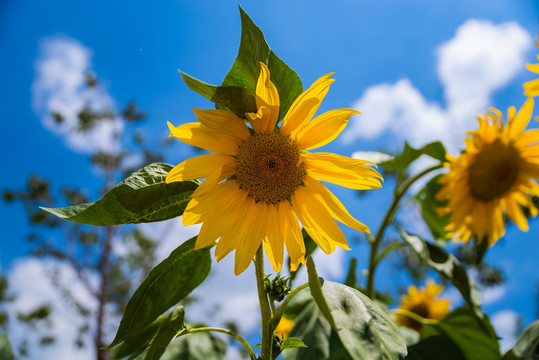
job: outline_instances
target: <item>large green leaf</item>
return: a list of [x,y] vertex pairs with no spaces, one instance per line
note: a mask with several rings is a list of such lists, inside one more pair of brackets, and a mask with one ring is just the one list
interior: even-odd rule
[[[325,280],[320,286],[314,265],[309,257],[307,264],[309,276],[310,291],[319,309],[338,336],[349,356],[354,360],[371,359],[403,359],[407,352],[405,341],[396,324],[368,297],[355,289],[345,285]],[[300,338],[309,347],[309,343],[303,338],[292,333],[291,335]],[[297,349],[298,354],[305,349]]]
[[408,348],[408,354],[405,360],[466,360],[466,358],[459,347],[448,337],[441,335],[435,335],[427,338]]
[[190,292],[203,282],[209,273],[211,265],[210,247],[194,250],[196,236],[181,245],[171,253],[169,257],[155,267],[135,292],[128,303],[115,338],[108,348],[120,343],[130,334],[144,328],[154,321],[163,313],[186,297]]
[[280,112],[279,119],[282,119],[295,99],[300,95],[303,89],[301,80],[295,71],[289,68],[270,48],[267,43],[261,30],[257,27],[244,10],[240,7],[240,12],[242,25],[241,40],[238,54],[230,70],[223,81],[222,86],[236,86],[249,89],[254,93],[260,70],[260,62],[266,64],[270,71],[270,78],[278,90],[281,107]]
[[185,359],[194,360],[224,360],[225,358],[227,346],[227,342],[211,333],[207,332],[201,332],[184,335],[177,338],[170,344],[162,358],[162,360],[181,360]]
[[155,222],[170,219],[182,215],[193,191],[197,188],[198,184],[192,181],[178,182],[167,184],[165,180],[168,173],[173,167],[163,163],[155,163],[147,166],[131,175],[112,189],[99,200],[95,202],[60,208],[40,208],[63,219],[75,222],[93,225],[104,226],[137,223]]
[[194,78],[180,71],[181,76],[189,88],[197,92],[216,104],[224,106],[243,119],[246,112],[257,112],[255,97],[252,91],[244,87],[234,86],[217,86],[208,84]]
[[473,281],[467,274],[466,270],[454,256],[445,252],[443,249],[428,242],[415,235],[410,235],[403,230],[399,229],[401,236],[411,247],[422,260],[429,266],[438,272],[447,279],[451,281],[453,285],[457,288],[465,300],[471,307],[478,318],[482,319],[484,315],[480,308],[481,302],[480,294]]
[[525,331],[521,334],[514,347],[508,352],[503,356],[503,360],[539,360],[539,319],[527,327]]
[[486,316],[480,321],[468,307],[461,307],[454,310],[446,317],[437,324],[425,325],[422,335],[422,339],[428,338],[434,336],[442,335],[450,339],[454,344],[458,346],[464,355],[466,360],[499,360],[501,357],[498,340],[492,327]]
[[164,353],[170,343],[179,331],[185,328],[184,319],[185,312],[183,306],[178,306],[162,323],[157,333],[150,343],[143,359],[146,360],[159,360]]
[[141,352],[147,348],[147,346],[154,336],[155,336],[163,322],[168,321],[170,314],[163,314],[156,319],[156,320],[146,327],[130,332],[120,344],[113,349],[113,354],[115,359],[120,359],[133,354],[140,355]]
[[389,160],[381,162],[378,165],[382,166],[388,172],[400,171],[405,169],[413,162],[423,155],[426,155],[442,162],[445,161],[445,156],[446,152],[442,143],[438,141],[427,144],[419,149],[412,148],[406,141],[403,152],[399,155]]
[[445,229],[449,222],[450,214],[446,214],[442,216],[438,215],[438,211],[442,206],[446,205],[446,202],[437,200],[435,196],[442,186],[438,181],[441,175],[437,175],[430,180],[419,192],[414,198],[419,202],[421,209],[422,217],[429,228],[434,238],[446,241],[450,239],[447,235],[447,231]]

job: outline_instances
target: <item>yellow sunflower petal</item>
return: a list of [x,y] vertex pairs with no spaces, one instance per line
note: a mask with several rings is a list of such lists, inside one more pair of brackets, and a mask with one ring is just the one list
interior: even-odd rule
[[264,248],[269,259],[272,264],[274,272],[277,272],[281,270],[283,264],[283,260],[284,246],[278,221],[278,213],[276,207],[272,204],[266,204],[268,214],[267,223],[267,230],[266,235],[263,240],[264,244]]
[[280,106],[279,95],[275,86],[270,79],[270,72],[264,63],[260,63],[260,74],[257,82],[256,91],[256,104],[258,109],[263,106],[267,107],[269,110],[269,116],[263,127],[263,132],[271,132],[277,123]]
[[166,183],[181,181],[185,181],[206,178],[212,173],[219,169],[222,169],[221,174],[221,178],[227,178],[233,175],[236,171],[236,161],[233,157],[213,154],[207,154],[190,158],[171,169],[166,178]]
[[317,197],[320,201],[324,203],[327,209],[334,218],[346,225],[358,231],[370,233],[368,227],[358,221],[350,215],[344,206],[333,193],[318,181],[308,176],[304,176],[304,183],[307,189]]
[[219,241],[216,247],[215,252],[216,259],[218,262],[232,251],[238,247],[239,243],[239,233],[243,225],[243,220],[251,213],[255,203],[252,198],[245,197],[238,206],[241,211],[239,217],[232,223],[227,226],[227,231],[224,232]]
[[257,203],[253,206],[252,211],[244,220],[242,227],[238,236],[238,245],[235,254],[235,274],[238,275],[242,273],[249,265],[262,241],[266,231],[267,215],[267,206],[263,201]]
[[282,125],[280,129],[280,133],[286,136],[291,136],[293,139],[299,131],[300,132],[309,120],[313,117],[329,89],[329,87],[335,80],[330,78],[334,73],[330,73],[323,76],[314,83],[304,92],[298,96],[289,109],[283,120]]
[[211,129],[199,123],[188,123],[175,127],[168,121],[168,125],[172,135],[176,137],[183,142],[190,145],[196,146],[215,153],[223,155],[236,155],[238,152],[238,146],[233,139],[229,136],[211,131]]
[[271,130],[268,130],[271,119],[272,113],[270,109],[266,106],[262,106],[258,108],[257,113],[247,113],[245,114],[254,131],[260,134],[265,133],[269,133],[273,131],[273,127]]
[[528,224],[526,216],[522,210],[521,206],[517,202],[513,197],[510,196],[505,199],[505,207],[506,215],[518,226],[520,230],[524,231],[528,231]]
[[316,233],[315,236],[311,235],[315,241],[322,241],[318,244],[325,253],[331,253],[336,245],[350,251],[346,238],[331,215],[322,202],[317,199],[313,194],[299,185],[291,196],[292,204],[296,213],[309,234]]
[[290,271],[296,271],[298,268],[300,263],[305,265],[305,246],[304,241],[299,224],[298,219],[293,210],[289,202],[285,200],[279,202],[277,207],[279,223],[281,226],[281,231],[290,259]]
[[528,98],[523,105],[516,115],[513,121],[508,124],[509,129],[509,138],[514,139],[523,132],[530,120],[532,115],[533,109],[534,104],[533,97],[528,97]]
[[224,110],[210,109],[192,109],[200,123],[206,126],[215,132],[231,136],[235,142],[239,145],[245,140],[250,137],[250,132],[245,122],[232,112]]
[[329,111],[316,117],[305,126],[302,131],[297,134],[296,143],[299,150],[308,150],[320,147],[334,140],[342,131],[346,127],[349,117],[353,115],[360,114],[360,112],[352,109],[339,109]]
[[302,159],[306,168],[307,174],[318,180],[326,181],[350,188],[354,189],[363,190],[368,189],[381,188],[381,183],[377,178],[382,179],[382,176],[375,170],[364,164],[370,162],[363,160],[353,159],[338,155],[329,153],[304,153]]

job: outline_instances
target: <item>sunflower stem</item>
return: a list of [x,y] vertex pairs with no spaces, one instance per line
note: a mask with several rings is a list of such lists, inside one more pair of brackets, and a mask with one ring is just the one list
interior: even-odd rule
[[281,319],[288,304],[296,294],[300,292],[302,290],[308,287],[310,285],[306,282],[290,292],[290,293],[285,299],[282,304],[274,315],[272,319],[271,325],[271,329],[275,329],[278,325]]
[[208,332],[218,332],[226,334],[234,338],[240,342],[246,349],[248,353],[251,360],[257,360],[256,355],[251,347],[246,340],[236,333],[230,330],[222,328],[212,327],[199,327],[201,328],[186,329],[182,330],[177,336],[181,336],[193,333]]
[[272,360],[272,349],[273,335],[271,329],[271,311],[265,287],[264,280],[265,275],[264,270],[264,264],[263,245],[261,244],[257,251],[255,259],[255,268],[259,300],[261,313],[262,333],[262,344],[260,360]]
[[384,233],[387,227],[392,221],[395,213],[402,198],[406,192],[411,186],[414,183],[422,177],[431,172],[439,169],[443,167],[442,163],[424,170],[415,176],[409,179],[402,185],[400,189],[396,188],[393,200],[378,230],[374,239],[371,243],[371,250],[370,255],[366,291],[367,295],[373,300],[375,296],[374,281],[374,276],[375,270],[379,262],[379,259],[377,255],[379,246],[383,238]]

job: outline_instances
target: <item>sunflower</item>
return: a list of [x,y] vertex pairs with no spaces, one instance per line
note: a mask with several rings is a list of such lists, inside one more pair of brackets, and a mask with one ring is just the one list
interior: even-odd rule
[[[528,96],[538,96],[539,94],[539,79],[534,79],[536,80],[529,81],[523,84],[523,86],[525,90],[524,94]],[[527,69],[535,73],[539,74],[539,64],[527,64]],[[537,37],[535,41],[538,47],[539,47],[539,43],[537,39]],[[537,55],[537,59],[539,60],[539,55]]]
[[[435,299],[444,289],[443,285],[436,285],[433,281],[428,281],[426,288],[419,289],[413,285],[408,288],[408,294],[402,296],[401,303],[398,309],[401,309],[418,315],[423,318],[428,319],[439,320],[444,318],[448,314],[449,310],[450,301],[445,299]],[[421,332],[422,328],[422,324],[419,322],[404,314],[397,314],[395,320],[398,324],[415,330]]]
[[439,179],[443,186],[436,199],[448,201],[447,206],[441,209],[441,213],[451,213],[449,223],[446,229],[451,237],[468,243],[475,236],[477,246],[486,240],[491,247],[505,233],[504,214],[523,231],[528,231],[528,223],[523,208],[527,208],[531,216],[536,217],[538,210],[530,196],[539,196],[539,187],[536,181],[539,176],[539,129],[524,131],[530,120],[533,108],[533,98],[529,97],[517,114],[514,107],[508,108],[508,122],[504,124],[503,114],[498,110],[491,107],[491,112],[478,117],[479,123],[478,130],[468,132],[470,137],[465,138],[466,150],[457,159],[448,155],[446,166],[451,170]]
[[286,340],[284,339],[288,338],[290,332],[294,324],[294,321],[285,317],[282,317],[279,323],[274,331],[277,334],[281,341]]
[[310,153],[306,151],[325,145],[336,138],[346,125],[350,116],[360,112],[352,109],[339,109],[326,112],[312,119],[333,80],[330,74],[321,77],[294,101],[279,127],[277,127],[280,104],[278,91],[271,81],[269,69],[262,63],[256,87],[256,99],[257,113],[245,113],[248,123],[229,111],[193,109],[199,122],[185,124],[175,127],[169,123],[171,134],[185,143],[199,147],[214,153],[190,158],[173,168],[166,178],[167,183],[205,178],[193,195],[183,214],[183,225],[203,223],[196,242],[196,248],[202,248],[220,239],[214,252],[218,261],[235,249],[235,273],[240,275],[247,267],[262,242],[275,271],[282,269],[284,245],[291,259],[291,271],[296,270],[300,263],[304,263],[305,249],[298,219],[312,238],[325,253],[332,253],[336,246],[349,250],[347,242],[335,219],[358,231],[369,232],[368,228],[351,216],[342,204],[320,181],[327,181],[354,189],[381,188],[381,175],[366,164],[375,165],[368,161],[348,158],[330,153]]

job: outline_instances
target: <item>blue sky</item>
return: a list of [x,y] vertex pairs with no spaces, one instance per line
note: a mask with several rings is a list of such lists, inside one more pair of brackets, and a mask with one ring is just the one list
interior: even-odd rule
[[[534,77],[525,68],[525,62],[534,62],[537,51],[532,39],[539,34],[539,4],[533,0],[416,1],[264,1],[241,1],[242,6],[263,31],[271,48],[301,76],[305,88],[326,72],[335,72],[335,82],[319,111],[354,106],[365,114],[352,118],[348,131],[323,150],[350,156],[354,151],[399,150],[405,139],[417,145],[442,138],[454,155],[461,148],[464,131],[475,126],[473,115],[492,105],[504,110],[511,105],[520,106],[523,102],[521,83]],[[212,105],[182,84],[178,69],[209,83],[219,84],[235,59],[239,43],[240,19],[236,1],[162,1],[158,2],[108,1],[79,2],[53,1],[3,1],[0,6],[0,68],[4,70],[0,87],[0,128],[4,170],[0,188],[19,188],[33,172],[52,180],[55,184],[85,187],[94,199],[101,180],[89,166],[86,148],[68,134],[48,126],[46,113],[55,97],[54,88],[46,86],[47,73],[39,70],[54,54],[51,49],[58,43],[77,50],[81,58],[71,62],[73,74],[82,68],[96,71],[103,87],[95,102],[120,107],[133,98],[151,115],[143,127],[154,144],[167,134],[166,120],[177,125],[194,119],[191,107],[207,108]],[[485,306],[490,315],[509,318],[516,312],[523,314],[526,324],[535,318],[535,284],[539,279],[537,266],[539,223],[532,220],[529,233],[524,234],[513,228],[509,229],[506,239],[489,252],[487,260],[502,265],[508,278],[507,286],[493,295],[497,300]],[[4,273],[21,269],[25,249],[23,238],[28,229],[22,207],[0,204],[0,214],[5,225],[0,246],[0,260]],[[375,230],[380,220],[378,215],[389,204],[392,184],[387,181],[385,187],[357,200],[352,192],[332,187],[341,196],[353,215]],[[343,270],[336,267],[350,253],[319,259],[328,270],[327,276],[341,279]],[[178,145],[167,152],[167,163],[177,163],[195,153],[189,147]],[[394,269],[389,266],[377,273],[382,287],[392,292],[396,287],[388,279],[394,277]],[[359,243],[351,253],[365,266],[367,248]],[[238,281],[239,286],[248,280],[247,275]],[[421,232],[420,224],[410,226]],[[75,91],[74,97],[85,95]]]

